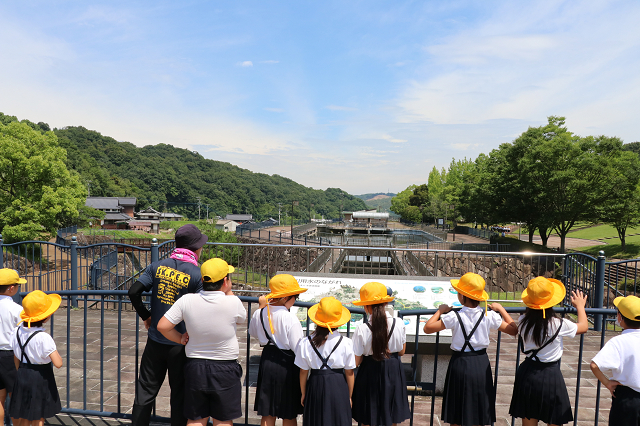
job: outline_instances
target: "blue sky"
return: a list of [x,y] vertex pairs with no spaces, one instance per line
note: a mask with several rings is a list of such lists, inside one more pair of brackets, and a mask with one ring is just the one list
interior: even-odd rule
[[565,115],[569,129],[579,134],[617,136],[628,142],[640,140],[640,3],[636,1],[549,1],[527,2],[499,1],[170,1],[11,1],[0,2],[0,111],[57,127],[80,125],[140,146],[163,143],[195,150],[207,158],[225,161],[253,171],[281,175],[315,188],[340,187],[353,194],[404,190],[409,184],[425,183],[432,167],[447,167],[451,159],[474,158],[512,140],[529,127],[544,124],[548,115]]

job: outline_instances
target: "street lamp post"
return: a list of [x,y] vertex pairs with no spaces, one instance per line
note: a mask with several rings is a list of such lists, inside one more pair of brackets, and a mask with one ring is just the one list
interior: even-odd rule
[[298,201],[292,201],[292,205],[291,224],[291,235],[292,245],[294,242],[293,230],[294,214],[294,206],[300,205]]

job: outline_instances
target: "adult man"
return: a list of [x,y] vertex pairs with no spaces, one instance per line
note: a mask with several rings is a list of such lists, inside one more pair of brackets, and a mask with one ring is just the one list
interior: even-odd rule
[[[241,417],[241,384],[242,368],[237,362],[239,348],[236,332],[237,324],[246,322],[247,313],[239,298],[233,295],[231,288],[232,284],[228,274],[235,270],[223,260],[215,258],[204,263],[201,268],[203,283],[203,291],[198,294],[189,294],[177,301],[158,323],[158,328],[170,341],[186,344],[187,361],[184,369],[185,381],[185,412],[190,424],[205,426],[211,416],[214,426],[223,425],[231,426],[234,419]],[[176,326],[184,320],[188,333],[179,332]]]
[[[168,371],[171,390],[171,426],[186,426],[186,419],[183,412],[184,394],[183,368],[186,359],[184,347],[165,338],[157,329],[158,322],[180,297],[189,293],[196,293],[203,289],[200,269],[197,262],[207,238],[196,226],[189,224],[179,228],[175,235],[176,248],[169,258],[151,264],[129,290],[129,298],[148,330],[148,337],[145,349],[141,360],[132,414],[132,425],[137,426],[149,426],[152,406]],[[150,313],[142,302],[142,292],[152,290]],[[176,326],[184,333],[184,324],[180,323]]]

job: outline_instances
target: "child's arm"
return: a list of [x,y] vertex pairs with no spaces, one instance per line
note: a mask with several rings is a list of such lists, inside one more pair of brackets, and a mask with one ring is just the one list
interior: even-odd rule
[[356,367],[360,365],[362,361],[363,357],[364,356],[360,356],[356,355],[355,357]]
[[613,398],[615,397],[614,393],[616,388],[620,383],[614,380],[609,380],[599,368],[597,364],[593,361],[591,361],[590,366],[591,370],[596,377],[610,392]]
[[265,296],[263,295],[259,297],[258,301],[259,305],[259,309],[261,309],[267,306],[268,302]]
[[402,350],[398,352],[399,357],[400,356],[403,356],[405,354],[406,350],[406,343],[404,343],[403,346]]
[[583,294],[580,290],[576,291],[572,291],[571,300],[572,305],[577,309],[578,318],[576,335],[583,334],[587,332],[589,327],[587,316],[585,310],[587,295]]
[[353,389],[354,387],[354,370],[352,369],[350,370],[346,369],[344,370],[345,374],[345,376],[348,386],[350,399],[350,403],[352,406],[352,401],[351,401]]
[[300,369],[300,377],[301,397],[301,404],[304,406],[306,391],[306,387],[308,374],[308,370]]
[[440,318],[441,314],[449,312],[452,308],[445,304],[441,304],[435,314],[428,320],[423,329],[424,332],[428,334],[435,333],[446,329],[444,324]]
[[185,345],[188,340],[188,335],[185,340],[183,334],[179,332],[175,329],[176,324],[171,323],[167,318],[163,316],[158,323],[157,329],[163,336],[172,341],[176,343]]
[[512,336],[516,336],[518,332],[517,324],[513,319],[506,311],[502,305],[498,303],[493,303],[488,307],[497,312],[502,316],[503,320],[499,328],[499,331],[506,333]]
[[53,364],[56,368],[61,368],[63,364],[63,363],[62,359],[57,350],[54,350],[49,356]]

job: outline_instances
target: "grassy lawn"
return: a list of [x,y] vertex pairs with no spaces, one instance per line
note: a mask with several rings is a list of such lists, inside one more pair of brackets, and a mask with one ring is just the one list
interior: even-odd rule
[[[618,235],[615,228],[609,225],[602,224],[569,232],[568,237],[577,238],[597,240],[611,240],[618,241]],[[634,228],[628,228],[626,234],[632,237],[627,237],[627,239],[632,238],[636,233],[637,241],[640,242],[640,227],[636,227]]]
[[521,302],[521,292],[489,292],[489,300],[512,300],[515,302],[499,302],[504,307],[521,307],[525,306]]
[[640,238],[636,238],[634,243],[630,243],[630,238],[627,238],[626,248],[623,252],[619,243],[615,244],[602,245],[586,247],[582,247],[574,249],[574,252],[580,252],[588,254],[592,256],[597,257],[600,250],[605,251],[605,257],[619,259],[633,259],[640,258]]

